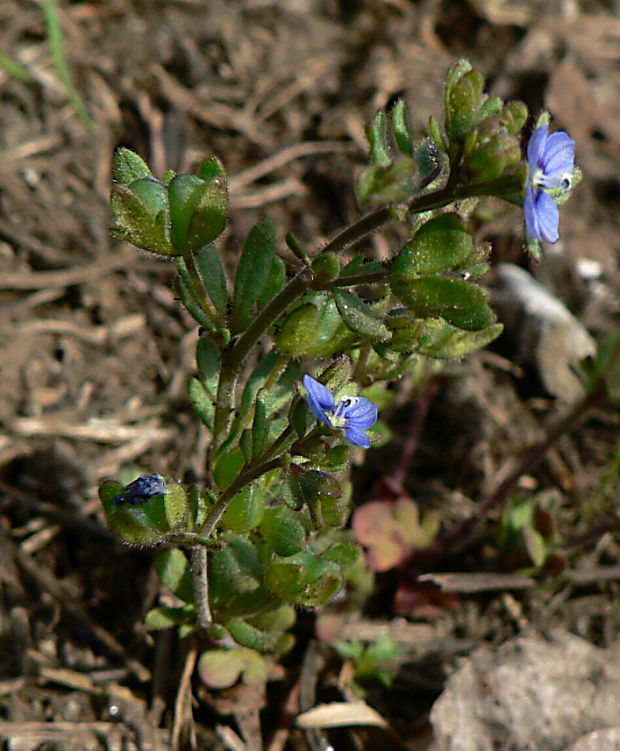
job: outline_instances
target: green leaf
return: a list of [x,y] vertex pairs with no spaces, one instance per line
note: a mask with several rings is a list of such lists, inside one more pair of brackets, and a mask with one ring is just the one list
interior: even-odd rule
[[243,330],[250,323],[252,310],[267,282],[269,277],[276,248],[276,233],[272,221],[262,217],[250,231],[240,257],[236,272],[231,327],[236,332]]
[[391,285],[394,294],[420,318],[441,316],[458,328],[469,330],[481,329],[494,323],[495,317],[487,302],[488,296],[479,286],[462,280],[444,277],[430,277],[407,282],[392,280]]
[[332,561],[338,565],[346,575],[348,570],[356,564],[360,560],[361,554],[360,548],[353,543],[349,542],[335,543],[322,553],[322,557]]
[[114,152],[112,164],[112,169],[113,179],[118,183],[124,185],[128,185],[134,181],[151,175],[151,171],[145,161],[134,152],[125,147],[119,147]]
[[245,684],[254,685],[259,685],[265,682],[267,678],[267,666],[264,659],[252,649],[243,648],[223,649],[213,649],[203,652],[198,661],[197,669],[201,680],[212,689],[223,689],[232,687],[240,678]]
[[264,608],[258,613],[247,619],[254,626],[273,635],[282,633],[292,627],[296,621],[296,613],[294,608],[289,605],[280,603],[276,603],[271,606]]
[[295,519],[275,509],[268,509],[260,526],[260,531],[264,538],[269,549],[280,556],[284,557],[296,554],[302,550],[305,544],[305,532],[301,524]]
[[265,498],[262,492],[253,485],[249,485],[244,488],[234,497],[222,518],[223,523],[231,530],[236,533],[242,535],[246,535],[253,529],[259,525],[262,519],[264,512]]
[[311,413],[308,409],[307,405],[304,401],[297,399],[291,405],[291,409],[289,413],[289,422],[298,437],[303,438],[314,423],[314,420]]
[[165,586],[178,597],[188,603],[194,602],[194,590],[192,574],[190,564],[183,552],[177,548],[170,548],[158,553],[155,559],[155,568],[160,579]]
[[152,609],[147,613],[145,621],[147,628],[154,630],[161,630],[174,627],[187,622],[193,617],[194,609],[187,606],[177,607],[159,606]]
[[438,120],[433,115],[429,119],[429,134],[436,145],[442,152],[447,153],[448,149]]
[[209,564],[211,591],[211,600],[218,607],[227,606],[233,596],[246,594],[254,592],[259,588],[262,580],[262,569],[258,560],[255,548],[250,542],[232,534],[228,533],[222,536],[228,544],[223,548],[209,551]]
[[255,459],[261,456],[266,449],[269,425],[267,419],[267,413],[264,400],[258,396],[255,403],[255,408],[252,429],[252,455]]
[[245,463],[242,451],[238,448],[232,450],[230,453],[224,454],[218,457],[214,465],[213,474],[215,482],[220,490],[226,489],[239,475]]
[[370,160],[377,166],[387,168],[392,162],[389,143],[389,127],[388,119],[384,111],[378,111],[367,130],[367,135],[370,148]]
[[501,324],[494,324],[475,331],[465,331],[450,324],[444,318],[417,318],[415,313],[408,311],[399,311],[397,315],[388,317],[387,323],[393,333],[391,344],[394,350],[401,352],[410,352],[414,351],[425,356],[440,359],[454,359],[462,357],[484,347],[499,336],[504,328]]
[[332,598],[341,589],[343,578],[339,566],[333,562],[320,557],[309,551],[303,551],[295,555],[284,558],[275,556],[266,564],[266,583],[273,593],[289,604],[299,605],[305,607],[318,607]]
[[223,320],[227,314],[228,302],[228,296],[226,278],[219,251],[214,243],[210,243],[198,249],[195,253],[196,268],[206,291],[213,304]]
[[297,357],[326,357],[350,348],[358,337],[346,327],[338,311],[335,301],[331,295],[326,293],[317,293],[312,298],[312,302],[305,303],[289,313],[275,337],[278,347],[283,351]]
[[192,280],[187,270],[185,259],[179,257],[176,260],[177,269],[179,273],[178,285],[179,295],[183,303],[187,310],[201,326],[210,332],[215,330],[214,324],[204,311],[197,299]]
[[244,429],[239,438],[239,446],[243,454],[246,464],[249,464],[252,460],[252,434],[250,429]]
[[286,267],[283,261],[277,255],[272,258],[269,274],[263,288],[258,297],[257,306],[260,311],[284,286],[286,281]]
[[474,241],[461,218],[456,213],[444,213],[432,219],[421,226],[410,241],[401,249],[392,266],[391,277],[396,280],[407,281],[456,267],[465,262],[474,251]]
[[399,99],[393,108],[391,113],[393,130],[395,138],[399,151],[407,156],[412,157],[414,153],[413,144],[413,136],[411,131],[409,114],[405,100]]
[[116,221],[116,225],[112,230],[114,235],[138,247],[160,255],[174,255],[176,251],[170,244],[167,209],[165,205],[158,214],[153,214],[153,209],[159,200],[163,185],[152,178],[142,178],[149,184],[139,186],[139,190],[143,194],[144,198],[139,197],[129,186],[118,184],[112,186],[110,201],[111,210]]
[[236,642],[245,647],[261,651],[268,651],[274,649],[275,641],[273,636],[253,626],[246,621],[241,619],[233,619],[227,623],[227,629]]
[[522,530],[524,545],[533,564],[538,567],[544,565],[548,552],[548,547],[546,542],[542,535],[535,529],[525,525]]
[[339,312],[347,327],[370,341],[384,341],[390,338],[390,332],[376,313],[354,293],[341,289],[334,289],[332,293]]
[[319,470],[299,470],[291,472],[289,479],[289,485],[293,497],[302,501],[308,508],[314,529],[319,530],[325,527],[336,527],[341,525],[348,506],[344,497],[344,492],[341,484],[335,477]]
[[198,339],[196,357],[199,376],[204,386],[213,396],[216,392],[220,372],[221,362],[220,352],[218,346],[208,337],[203,335]]
[[214,405],[212,400],[202,383],[196,378],[193,377],[188,380],[187,387],[188,398],[192,407],[199,418],[207,428],[212,429],[214,416]]

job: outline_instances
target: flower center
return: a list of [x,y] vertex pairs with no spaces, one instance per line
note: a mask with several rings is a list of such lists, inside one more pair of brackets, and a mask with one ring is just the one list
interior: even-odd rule
[[534,172],[532,179],[532,186],[537,189],[540,188],[546,190],[555,190],[559,189],[564,192],[569,191],[572,185],[572,173],[566,172],[559,177],[549,178],[544,172],[541,167]]
[[341,428],[346,426],[347,420],[347,413],[350,408],[358,404],[361,398],[354,396],[349,397],[345,397],[338,402],[333,412],[330,416],[331,421],[335,428]]

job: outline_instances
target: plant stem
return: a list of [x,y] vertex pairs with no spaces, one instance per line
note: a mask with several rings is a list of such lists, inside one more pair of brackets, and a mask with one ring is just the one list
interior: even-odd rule
[[[235,389],[241,366],[258,341],[295,300],[306,292],[313,277],[311,269],[305,268],[296,274],[268,304],[262,309],[243,333],[222,352],[222,363],[215,408],[213,436],[214,440],[213,447],[215,451],[222,445],[230,428],[234,405]],[[390,221],[397,219],[391,207],[383,207],[366,215],[344,229],[320,250],[318,254],[342,252],[376,231]],[[459,200],[477,195],[492,194],[495,188],[501,185],[501,181],[453,187],[449,181],[442,189],[413,198],[406,207],[407,211],[416,213],[444,206]],[[347,286],[364,282],[381,281],[387,272],[383,271],[363,275],[344,277],[331,286]],[[214,524],[210,527],[212,532],[225,510],[225,506],[218,514]],[[343,281],[347,284],[337,284]]]
[[230,364],[231,349],[225,349],[222,353],[222,359],[215,406],[213,428],[213,456],[226,440],[231,426],[234,409],[234,400],[236,384],[238,376],[238,368]]
[[250,468],[238,476],[236,480],[223,491],[216,503],[209,513],[205,522],[199,532],[200,537],[209,538],[214,531],[218,524],[234,497],[247,485],[254,480],[280,465],[280,458],[275,458]]
[[192,572],[198,621],[201,628],[206,629],[212,622],[212,615],[210,610],[209,597],[208,562],[207,549],[203,544],[192,548],[191,553]]
[[312,272],[308,269],[301,269],[258,314],[232,347],[230,361],[230,367],[239,367],[243,362],[253,347],[259,339],[296,298],[305,292],[312,277]]
[[387,281],[389,271],[385,266],[382,270],[365,272],[357,274],[352,274],[348,276],[342,276],[327,283],[323,289],[327,289],[361,285]]

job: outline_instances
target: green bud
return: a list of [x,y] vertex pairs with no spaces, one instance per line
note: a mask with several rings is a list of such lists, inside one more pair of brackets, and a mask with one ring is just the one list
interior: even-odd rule
[[415,234],[411,241],[404,246],[394,260],[391,271],[391,279],[397,282],[408,281],[424,276],[430,275],[459,266],[471,255],[474,249],[474,242],[465,224],[457,214],[445,212],[422,225]]
[[277,596],[288,603],[305,607],[317,607],[328,601],[340,590],[343,580],[341,569],[336,563],[319,557],[310,551],[304,551],[292,556],[282,558],[275,556],[266,563],[266,583],[270,590]]
[[315,280],[319,285],[323,285],[335,279],[340,275],[341,267],[341,260],[337,255],[330,253],[325,253],[316,257],[312,263],[311,267]]
[[110,204],[116,223],[112,231],[114,235],[142,249],[162,255],[171,255],[175,252],[170,243],[170,233],[166,186],[151,176],[141,178],[128,185],[117,183],[113,185],[110,198]]
[[418,163],[414,158],[404,156],[388,167],[371,166],[363,172],[356,184],[356,194],[359,204],[363,207],[405,202],[413,196],[419,188],[420,178]]
[[99,492],[109,527],[126,543],[143,546],[155,545],[166,541],[171,534],[187,531],[190,518],[190,508],[184,488],[178,484],[167,484],[167,494],[153,496],[144,501],[119,503],[118,498],[123,492],[124,486],[115,481],[106,481],[101,486]]
[[500,121],[506,128],[511,135],[518,135],[521,131],[525,124],[529,115],[527,106],[521,101],[515,100],[504,105],[501,114]]
[[464,167],[475,181],[488,181],[496,179],[502,175],[513,171],[520,166],[522,159],[521,148],[518,138],[510,134],[499,122],[499,118],[493,117],[484,121],[477,130],[471,133],[472,139],[468,143]]
[[445,129],[450,141],[459,144],[463,143],[467,134],[476,124],[479,114],[479,110],[483,103],[484,78],[480,72],[472,69],[459,76],[450,77],[450,82],[446,84],[445,119]]
[[177,175],[171,181],[168,187],[170,208],[171,236],[172,242],[178,254],[185,255],[211,242],[221,234],[225,228],[227,216],[228,197],[226,175],[222,170],[208,169],[202,173],[210,175],[207,180],[196,175],[186,174]]

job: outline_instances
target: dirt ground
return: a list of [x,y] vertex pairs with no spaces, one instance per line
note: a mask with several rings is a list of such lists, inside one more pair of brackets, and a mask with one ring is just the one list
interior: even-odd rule
[[[480,645],[496,646],[518,636],[561,628],[605,650],[620,638],[618,503],[620,411],[607,405],[590,411],[520,483],[519,490],[551,497],[559,544],[570,568],[565,578],[523,581],[498,579],[474,592],[470,579],[445,590],[418,590],[416,602],[395,602],[396,577],[383,573],[365,609],[338,626],[339,637],[369,641],[388,631],[407,654],[391,687],[372,684],[365,698],[383,720],[332,731],[296,729],[293,719],[301,707],[354,699],[345,673],[352,668],[330,648],[330,624],[317,631],[313,614],[301,613],[296,648],[273,672],[266,696],[210,693],[191,673],[197,651],[170,632],[148,634],[141,624],[158,595],[149,553],[122,548],[103,526],[95,488],[125,467],[199,480],[206,441],[185,400],[185,381],[192,368],[196,330],[174,300],[172,266],[115,242],[108,233],[111,153],[119,143],[137,150],[160,175],[168,168],[190,171],[205,155],[218,154],[231,174],[232,217],[226,243],[232,259],[247,230],[262,213],[315,247],[358,214],[352,190],[353,176],[365,160],[364,122],[398,96],[405,96],[420,132],[431,114],[441,115],[441,81],[449,64],[464,55],[485,74],[491,94],[524,100],[535,113],[546,107],[577,142],[577,159],[585,177],[561,215],[562,241],[534,268],[525,256],[520,211],[490,209],[479,238],[493,241],[495,260],[527,267],[573,313],[596,341],[618,328],[620,317],[620,3],[616,0],[419,0],[63,0],[59,6],[70,72],[93,125],[89,129],[69,100],[49,46],[43,1],[1,0],[0,51],[24,68],[18,76],[0,60],[0,734],[5,749],[260,749],[289,749],[427,749],[433,741],[428,712],[458,663]],[[397,405],[387,417],[396,437],[390,447],[371,452],[356,473],[360,502],[381,494],[381,480],[397,474],[422,508],[436,508],[446,529],[462,521],[504,479],[522,450],[538,441],[568,407],[562,393],[550,393],[535,361],[529,362],[509,332],[497,346],[449,369],[428,394],[417,394],[408,378],[398,385]],[[427,572],[489,573],[497,568],[492,526],[500,513],[494,509],[487,526],[426,568]],[[385,240],[374,238],[374,251],[386,252]],[[409,456],[414,431],[418,449]]]

